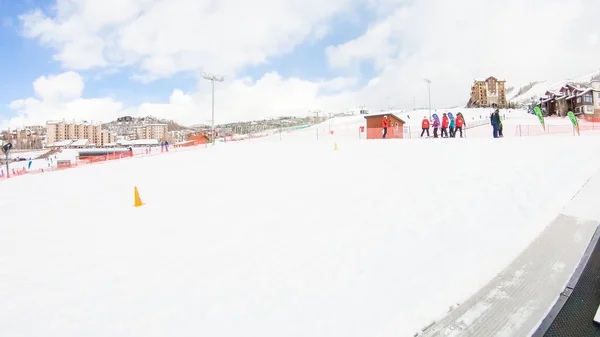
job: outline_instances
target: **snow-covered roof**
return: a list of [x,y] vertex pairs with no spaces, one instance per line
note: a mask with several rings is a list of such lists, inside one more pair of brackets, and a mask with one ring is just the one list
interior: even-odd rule
[[117,141],[117,144],[124,145],[157,145],[159,144],[159,140],[155,139],[139,139],[137,140],[125,140]]
[[62,141],[56,142],[52,144],[48,145],[48,147],[63,147],[71,145],[73,142],[73,140],[64,140]]
[[593,88],[590,88],[586,89],[576,95],[577,96],[581,96],[588,93],[593,91]]
[[570,83],[568,83],[564,86],[567,87],[572,88],[576,90],[581,91],[585,89],[586,88],[583,88],[579,87],[574,84]]
[[89,140],[87,139],[79,139],[75,141],[69,146],[85,146],[89,145]]
[[195,142],[192,140],[186,140],[188,141],[183,141],[175,143],[174,145],[179,145],[191,143]]
[[378,113],[366,115],[363,115],[365,119],[381,116],[393,116],[394,118],[399,120],[405,123],[405,121],[396,115],[392,113],[386,112],[381,112],[383,113]]

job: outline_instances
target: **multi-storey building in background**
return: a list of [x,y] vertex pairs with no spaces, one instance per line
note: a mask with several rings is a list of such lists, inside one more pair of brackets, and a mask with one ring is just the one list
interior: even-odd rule
[[138,126],[134,128],[134,135],[133,135],[135,139],[154,139],[162,141],[166,140],[168,136],[168,124],[146,124],[148,125]]
[[11,142],[13,145],[13,149],[17,150],[28,149],[41,149],[45,142],[45,128],[42,126],[25,126],[27,127],[8,130],[2,131],[1,136],[2,142]]
[[48,121],[46,126],[47,130],[47,144],[53,144],[68,140],[88,140],[90,146],[94,145],[100,147],[115,142],[116,138],[117,137],[108,131],[102,129],[101,124],[95,124],[87,122],[69,122],[62,120],[64,121]]
[[503,108],[507,106],[505,87],[505,80],[499,80],[492,76],[491,76],[484,80],[475,80],[471,90],[470,100],[467,106],[470,107],[485,107],[496,106],[500,108]]

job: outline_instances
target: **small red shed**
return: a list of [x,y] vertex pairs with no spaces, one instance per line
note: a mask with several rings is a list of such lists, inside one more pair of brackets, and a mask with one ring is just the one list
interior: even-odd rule
[[382,123],[383,119],[386,115],[389,121],[389,126],[387,132],[386,139],[389,138],[403,139],[403,129],[405,122],[401,119],[393,114],[389,113],[382,113],[378,114],[370,114],[365,116],[367,130],[366,139],[382,139],[383,132]]

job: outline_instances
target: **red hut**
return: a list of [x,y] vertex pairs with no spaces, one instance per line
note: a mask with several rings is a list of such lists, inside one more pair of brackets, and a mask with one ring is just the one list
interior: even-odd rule
[[383,134],[382,121],[385,116],[387,116],[389,123],[386,138],[390,138],[403,139],[403,129],[405,122],[401,119],[393,114],[389,113],[382,113],[378,114],[371,114],[365,116],[367,130],[366,139],[381,139]]

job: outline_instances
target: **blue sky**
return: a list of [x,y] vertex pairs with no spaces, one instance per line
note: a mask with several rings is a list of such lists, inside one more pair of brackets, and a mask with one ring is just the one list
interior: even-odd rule
[[[4,25],[0,29],[0,80],[3,88],[0,92],[0,117],[13,117],[6,106],[13,100],[33,96],[32,83],[39,76],[59,73],[70,69],[62,68],[58,61],[53,60],[53,50],[45,46],[41,46],[38,40],[23,38],[20,33],[19,15],[36,8],[41,8],[47,13],[52,12],[53,1],[28,1],[24,2],[0,0],[0,11]],[[328,67],[325,48],[331,45],[336,45],[360,36],[367,30],[369,21],[373,18],[368,15],[363,15],[350,20],[334,19],[326,36],[318,41],[313,40],[296,46],[293,51],[270,59],[264,64],[243,69],[237,76],[248,76],[255,80],[260,78],[265,73],[275,71],[285,78],[296,77],[306,80],[323,80],[346,74],[340,71],[334,71]],[[78,71],[85,79],[85,97],[110,97],[123,103],[127,106],[134,106],[146,102],[156,103],[167,102],[169,96],[176,87],[186,92],[191,92],[196,89],[197,81],[193,73],[179,73],[169,78],[156,80],[150,83],[143,83],[130,79],[137,70],[124,68],[114,74],[102,75],[102,70]],[[362,75],[363,83],[374,75],[373,70],[368,64],[362,64],[360,68]],[[359,12],[368,13],[365,8],[359,8]]]
[[[335,111],[355,110],[360,106],[377,111],[390,105],[402,109],[412,108],[414,96],[419,106],[427,104],[427,88],[422,78],[432,78],[432,105],[440,107],[456,106],[467,102],[473,78],[492,76],[507,79],[509,87],[537,80],[550,80],[582,75],[598,69],[600,50],[600,32],[591,17],[600,10],[598,0],[582,0],[565,9],[563,3],[551,2],[540,12],[535,1],[516,1],[486,6],[477,0],[426,0],[420,1],[398,0],[305,0],[300,4],[295,0],[278,0],[276,7],[270,0],[238,0],[216,1],[209,10],[198,0],[64,0],[78,4],[58,14],[52,8],[56,0],[29,1],[0,0],[0,123],[44,123],[47,119],[80,118],[108,121],[125,114],[140,115],[155,114],[190,124],[202,123],[210,116],[211,95],[204,80],[199,88],[197,72],[203,70],[229,73],[227,81],[217,87],[222,121],[248,120],[281,115],[305,116],[310,110]],[[12,100],[33,97],[32,82],[42,75],[61,75],[45,82],[46,101],[26,101],[17,111],[7,107]],[[99,68],[108,54],[134,64],[115,73]],[[40,8],[46,15],[27,15],[30,38],[23,38],[18,15]],[[358,41],[332,50],[336,69],[328,65],[327,47],[342,45],[353,40]],[[279,74],[258,83],[231,81],[244,77],[256,80],[273,71]],[[131,78],[135,74],[160,78],[150,83],[142,83]],[[82,76],[85,84],[84,99],[77,99]],[[514,52],[530,49],[533,36],[536,42],[536,53]],[[326,25],[328,34],[318,40],[314,35]],[[146,103],[167,103],[176,88],[174,104],[141,104]],[[561,31],[552,30],[555,20],[561,21]],[[358,78],[358,84],[351,88],[349,78]],[[54,60],[54,54],[65,56],[60,62]],[[509,22],[505,25],[492,25],[488,22]],[[341,77],[347,78],[328,83],[322,82]],[[51,49],[45,42],[52,42],[57,49]],[[474,32],[468,27],[482,27]],[[255,61],[268,60],[258,66]],[[528,22],[540,22],[535,27]],[[543,54],[552,58],[538,58]]]

